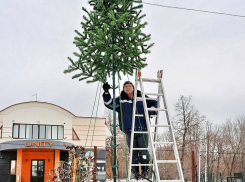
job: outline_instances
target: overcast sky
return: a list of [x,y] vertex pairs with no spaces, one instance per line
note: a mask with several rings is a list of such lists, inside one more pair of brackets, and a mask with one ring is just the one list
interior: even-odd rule
[[[142,70],[143,77],[155,78],[158,70],[162,69],[164,73],[164,84],[171,116],[174,116],[174,106],[180,95],[193,96],[193,103],[197,109],[211,121],[216,123],[223,122],[228,118],[232,118],[237,115],[244,114],[245,100],[245,18],[159,7],[144,4],[143,12],[146,16],[145,20],[148,24],[143,32],[152,34],[151,42],[155,42],[155,46],[151,49],[151,54],[147,55],[148,66]],[[88,84],[84,81],[72,80],[72,74],[63,74],[63,70],[70,64],[67,57],[73,57],[73,53],[78,51],[73,42],[75,35],[74,30],[82,31],[80,23],[84,14],[81,7],[90,8],[87,0],[4,0],[0,0],[0,110],[17,103],[35,101],[35,93],[38,97],[38,101],[53,103],[66,109],[78,116],[91,116],[98,83]],[[171,6],[241,15],[245,16],[245,1],[235,0],[217,0],[213,1],[199,0],[145,0],[144,2]],[[98,111],[98,116],[103,118],[104,108],[101,96]],[[127,79],[121,80],[121,85]]]

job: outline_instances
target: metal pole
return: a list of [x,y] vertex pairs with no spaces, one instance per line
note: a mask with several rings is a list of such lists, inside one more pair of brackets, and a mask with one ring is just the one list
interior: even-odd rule
[[199,149],[199,171],[198,182],[200,182],[201,174],[201,151],[200,150],[202,149]]
[[197,170],[197,165],[195,165],[195,182],[197,182],[198,178],[197,175],[198,177]]
[[116,73],[115,67],[115,63],[114,54],[113,57],[113,143],[114,141],[113,146],[114,157],[113,166],[113,174],[114,182],[116,182],[117,177],[116,174],[117,163],[115,162],[117,161],[116,158],[116,146],[117,148],[116,141],[116,110],[115,95],[115,71]]
[[97,177],[96,173],[97,169],[97,146],[94,146],[94,153],[93,168],[93,182],[96,182],[98,180],[96,179]]
[[206,145],[206,153],[205,166],[205,182],[209,181],[206,179],[208,178],[207,175],[207,166],[208,168],[207,163],[208,153],[207,146],[207,142]]
[[191,159],[192,163],[192,182],[195,182],[195,164],[194,151],[192,151],[191,153],[191,157],[192,161]]

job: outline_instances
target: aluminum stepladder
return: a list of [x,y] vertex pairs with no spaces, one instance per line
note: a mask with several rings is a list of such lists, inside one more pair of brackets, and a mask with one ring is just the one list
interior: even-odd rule
[[[135,76],[134,97],[133,106],[134,104],[133,111],[133,116],[131,138],[129,157],[128,180],[130,182],[131,174],[131,166],[151,166],[155,174],[155,178],[151,177],[154,182],[184,182],[184,178],[179,157],[178,151],[174,135],[173,128],[172,124],[169,118],[169,114],[162,80],[162,75],[163,71],[159,70],[157,74],[157,79],[150,79],[141,77],[141,71],[137,68]],[[176,164],[179,176],[179,179],[175,180],[161,180],[158,167],[158,164],[171,164]],[[176,160],[162,160],[156,158],[156,146],[159,144],[169,144],[173,146],[174,155]],[[137,114],[136,107],[136,101],[143,101],[144,112],[146,120],[148,131],[134,131],[135,127],[135,117],[143,117],[143,115]],[[150,151],[152,160],[152,164],[132,164],[133,150],[146,150]],[[148,133],[149,143],[147,148],[133,148],[133,139],[135,133]],[[159,127],[165,127],[169,128],[170,136],[172,141],[168,142],[156,142],[156,134]],[[143,85],[143,82],[150,82],[158,84],[158,93],[145,93]],[[159,122],[159,112],[165,112],[167,121],[167,124],[163,125],[158,124]],[[146,100],[157,100],[157,108],[147,108]],[[157,113],[154,124],[151,124],[149,116],[148,111],[156,111]],[[137,97],[137,90],[138,84],[139,82],[142,97]],[[145,94],[146,95],[158,96],[156,98],[146,98]],[[163,102],[163,108],[160,108],[160,98]],[[151,131],[151,128],[153,128],[154,132]]]

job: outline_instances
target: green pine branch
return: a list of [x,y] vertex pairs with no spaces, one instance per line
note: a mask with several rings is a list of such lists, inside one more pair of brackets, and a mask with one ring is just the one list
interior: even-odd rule
[[[147,15],[142,14],[142,1],[138,0],[90,0],[89,3],[93,7],[93,11],[88,11],[83,6],[82,10],[87,14],[83,16],[83,20],[81,23],[82,31],[75,30],[76,36],[73,43],[78,47],[79,52],[73,55],[79,59],[75,62],[70,58],[68,58],[71,64],[63,73],[69,73],[80,70],[80,72],[71,77],[74,79],[78,77],[79,81],[85,80],[89,83],[99,81],[104,82],[112,75],[113,65],[115,65],[116,72],[118,73],[120,80],[122,75],[126,74],[133,75],[134,70],[137,68],[143,68],[147,66],[145,55],[150,53],[150,49],[154,44],[150,44],[146,43],[150,40],[151,35],[145,35],[142,31],[147,24],[146,22],[141,23],[142,19]],[[113,63],[112,57],[114,57],[114,61]]]

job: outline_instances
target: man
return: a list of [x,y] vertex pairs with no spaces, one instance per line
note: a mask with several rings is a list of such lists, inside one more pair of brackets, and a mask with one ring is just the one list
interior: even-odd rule
[[[115,98],[116,104],[116,111],[118,112],[119,122],[119,126],[121,130],[125,133],[127,142],[128,148],[130,148],[131,133],[132,127],[133,105],[134,90],[134,86],[131,81],[126,81],[123,86],[123,90],[120,95],[120,97]],[[132,164],[139,164],[137,163],[145,164],[149,164],[149,155],[147,150],[133,150]],[[148,148],[148,134],[134,133],[133,148]],[[113,108],[113,101],[111,96],[108,90],[112,87],[106,82],[103,86],[104,91],[103,95],[104,103],[106,107],[112,110]],[[135,131],[147,131],[147,126],[146,122],[145,117],[135,117]],[[137,114],[140,114],[144,116],[144,109],[142,101],[137,101],[136,106],[136,110]],[[139,177],[139,166],[133,166],[132,169],[133,178],[132,181],[138,181]],[[149,166],[141,166],[142,173],[141,174],[141,178],[148,181],[148,176]],[[147,107],[157,107],[157,102],[153,100],[147,100]],[[137,89],[137,97],[142,97],[141,92]],[[155,114],[155,112],[149,112],[149,116]]]

